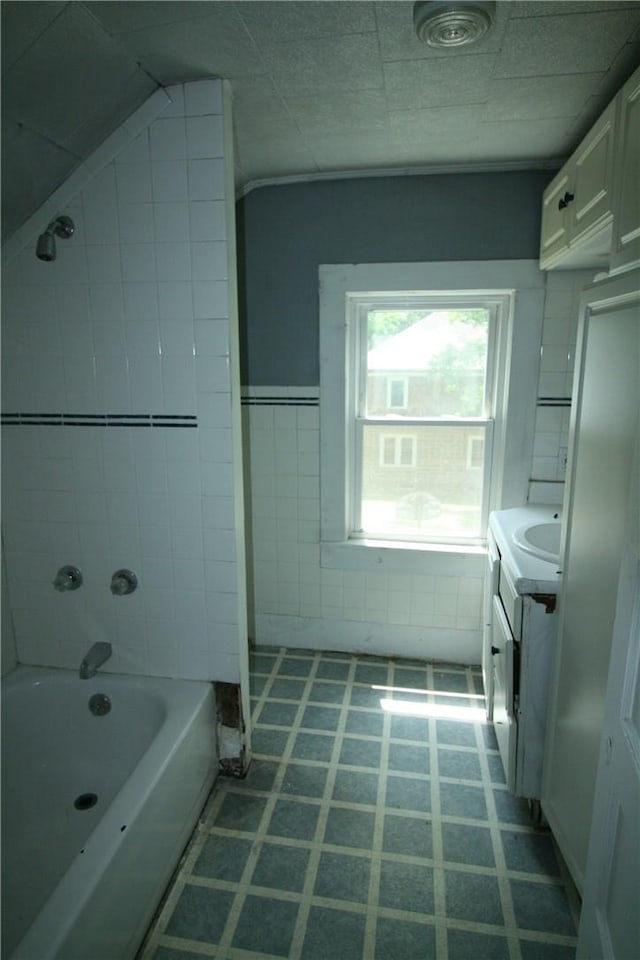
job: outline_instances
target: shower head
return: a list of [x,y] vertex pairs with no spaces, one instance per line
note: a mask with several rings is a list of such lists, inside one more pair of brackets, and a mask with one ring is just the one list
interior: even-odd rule
[[36,249],[36,256],[40,259],[48,262],[56,259],[56,249],[55,236],[65,239],[70,238],[74,232],[74,224],[70,217],[64,215],[60,215],[49,223],[46,229],[38,238]]

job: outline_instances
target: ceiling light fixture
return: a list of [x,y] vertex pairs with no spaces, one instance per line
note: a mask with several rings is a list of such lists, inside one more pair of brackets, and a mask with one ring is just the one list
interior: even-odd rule
[[496,4],[485,0],[420,0],[414,3],[413,14],[414,27],[418,38],[432,47],[443,48],[458,47],[476,42],[488,32],[492,22]]

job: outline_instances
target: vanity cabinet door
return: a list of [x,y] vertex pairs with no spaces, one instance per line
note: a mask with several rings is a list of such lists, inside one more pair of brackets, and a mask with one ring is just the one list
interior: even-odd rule
[[493,606],[492,635],[493,673],[493,723],[508,787],[511,791],[515,791],[516,765],[517,725],[514,710],[514,691],[513,687],[514,665],[514,640],[499,597],[494,595]]

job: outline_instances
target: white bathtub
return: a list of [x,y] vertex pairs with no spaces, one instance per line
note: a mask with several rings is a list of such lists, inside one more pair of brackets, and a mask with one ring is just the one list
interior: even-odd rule
[[[211,684],[102,674],[83,681],[72,671],[20,667],[2,681],[2,957],[7,960],[128,960],[135,954],[216,776],[215,702]],[[106,715],[94,716],[89,709],[89,698],[96,693],[107,694],[113,707]]]

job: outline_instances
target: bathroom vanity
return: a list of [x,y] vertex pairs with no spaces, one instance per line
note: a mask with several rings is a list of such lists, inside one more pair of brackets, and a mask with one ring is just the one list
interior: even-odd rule
[[483,649],[483,671],[488,719],[493,723],[508,786],[514,794],[536,800],[540,798],[550,671],[557,628],[556,604],[559,580],[558,561],[560,534],[560,507],[532,506],[492,512],[489,523]]

